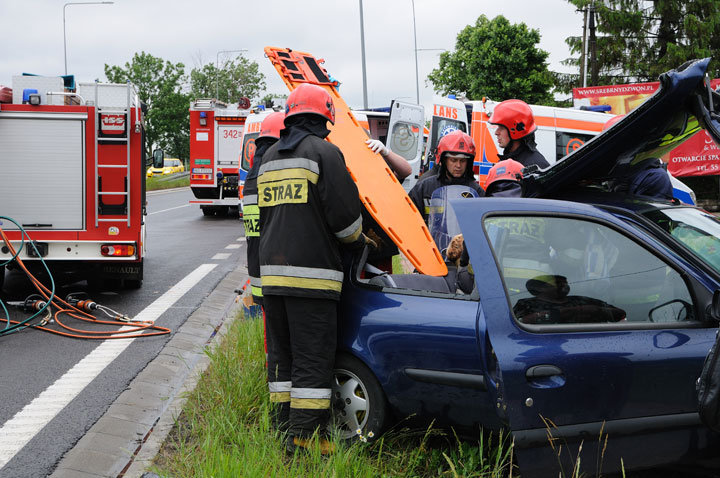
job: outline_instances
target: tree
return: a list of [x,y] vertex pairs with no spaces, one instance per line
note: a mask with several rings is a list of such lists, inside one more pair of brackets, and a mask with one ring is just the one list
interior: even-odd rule
[[186,78],[183,64],[166,61],[144,52],[134,54],[131,62],[126,62],[124,67],[105,65],[104,70],[108,81],[115,83],[124,83],[128,80],[137,87],[139,97],[148,107],[146,118],[146,154],[150,159],[153,147],[159,147],[165,150],[167,156],[185,159],[189,157],[189,96],[181,91]]
[[[598,84],[611,84],[652,81],[656,81],[661,73],[676,68],[688,60],[707,57],[714,57],[720,54],[720,2],[712,0],[567,0],[581,10],[594,7],[596,13],[598,37],[596,43],[597,56]],[[572,54],[577,56],[564,61],[566,65],[579,66],[584,43],[581,36],[566,38]],[[560,75],[558,85],[568,93],[573,86],[581,86],[581,75]]]
[[490,20],[482,14],[473,25],[468,25],[458,34],[454,51],[441,53],[438,68],[433,70],[428,77],[436,92],[444,95],[450,93],[463,94],[467,97],[478,100],[484,97],[499,100],[518,98],[532,104],[552,104],[552,96],[550,92],[553,82],[546,60],[549,54],[536,46],[540,39],[539,31],[529,28],[524,23],[512,24],[503,16],[498,16]]
[[193,69],[190,74],[190,89],[192,98],[214,98],[227,103],[237,103],[241,97],[246,97],[252,100],[259,98],[260,94],[265,88],[265,76],[259,70],[258,64],[242,56],[238,56],[234,59],[223,63],[219,69],[211,63]]

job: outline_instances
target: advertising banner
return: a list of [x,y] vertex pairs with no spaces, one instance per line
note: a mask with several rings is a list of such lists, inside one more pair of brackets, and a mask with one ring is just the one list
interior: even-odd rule
[[[674,177],[690,176],[720,175],[720,150],[705,131],[701,131],[661,158],[668,164],[668,169]],[[578,108],[582,106],[610,106],[610,114],[617,115],[627,113],[642,103],[659,88],[659,82],[642,83],[586,87],[573,89],[573,99],[574,107]],[[711,86],[714,90],[720,86],[720,79],[711,80]]]

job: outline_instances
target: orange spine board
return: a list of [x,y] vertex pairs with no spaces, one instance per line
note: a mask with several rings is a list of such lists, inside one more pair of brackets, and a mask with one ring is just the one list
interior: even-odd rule
[[267,47],[263,50],[291,92],[299,83],[312,83],[325,88],[333,98],[336,115],[335,125],[331,126],[328,141],[340,148],[345,158],[347,168],[358,189],[361,200],[368,211],[418,271],[424,274],[435,276],[444,276],[449,272],[421,216],[401,185],[380,155],[371,151],[365,144],[367,136],[347,105],[329,79],[326,71],[319,66],[323,60],[317,60],[310,54],[283,48]]

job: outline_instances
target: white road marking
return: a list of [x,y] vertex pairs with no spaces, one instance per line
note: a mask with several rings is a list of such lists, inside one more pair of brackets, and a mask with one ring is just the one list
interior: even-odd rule
[[229,258],[232,254],[230,253],[217,253],[210,259],[213,260],[224,260]]
[[239,237],[235,240],[240,241],[244,241],[247,239],[243,236]]
[[230,244],[226,246],[225,249],[238,249],[242,246],[239,244]]
[[156,214],[173,210],[185,207],[189,207],[190,205],[191,204],[187,204],[179,206],[178,206],[162,210],[153,212],[148,214],[149,215],[147,216]]
[[[116,358],[125,350],[134,339],[110,339],[103,342],[96,348],[9,420],[0,429],[0,468],[4,467],[19,451]],[[138,314],[134,320],[154,321],[218,265],[216,264],[202,264]],[[121,330],[129,328],[124,326]]]

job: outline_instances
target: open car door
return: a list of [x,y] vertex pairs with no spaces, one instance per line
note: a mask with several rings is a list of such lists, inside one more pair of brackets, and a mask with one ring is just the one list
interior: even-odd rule
[[480,297],[480,321],[484,320],[495,364],[488,364],[488,392],[494,395],[498,412],[511,430],[522,477],[558,476],[559,466],[568,471],[580,459],[585,473],[601,475],[627,468],[657,464],[660,455],[670,464],[694,456],[716,438],[700,423],[694,386],[717,326],[703,321],[707,304],[697,297],[711,297],[712,291],[689,278],[702,272],[691,269],[657,239],[597,208],[579,203],[536,199],[484,198],[451,201],[465,240]]
[[394,101],[391,107],[386,144],[389,149],[407,160],[412,169],[412,173],[402,183],[404,190],[410,191],[419,178],[423,144],[424,106],[404,102]]

